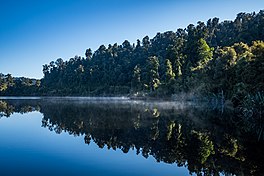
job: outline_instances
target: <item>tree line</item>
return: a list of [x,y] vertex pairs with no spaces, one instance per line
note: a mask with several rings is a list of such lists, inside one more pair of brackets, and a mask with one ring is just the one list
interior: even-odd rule
[[0,96],[2,95],[7,96],[12,95],[16,96],[33,95],[40,95],[38,94],[41,87],[41,80],[37,79],[33,79],[24,77],[14,77],[10,74],[4,74],[0,73]]
[[227,21],[219,22],[218,18],[209,19],[206,23],[199,21],[196,25],[190,24],[184,29],[179,29],[175,32],[169,31],[162,33],[158,33],[155,37],[151,39],[147,36],[133,44],[126,40],[120,45],[117,44],[101,45],[94,53],[90,48],[85,51],[85,57],[80,56],[76,56],[65,61],[61,58],[44,65],[43,70],[44,77],[35,84],[26,84],[22,81],[14,81],[10,76],[4,75],[5,78],[0,78],[0,82],[1,86],[0,95],[53,95],[62,96],[67,95],[90,96],[114,96],[119,95],[142,96],[170,97],[175,94],[192,92],[197,95],[212,95],[217,96],[221,93],[228,99],[233,99],[234,103],[239,103],[248,93],[255,94],[263,91],[264,79],[263,69],[264,35],[264,9],[257,13],[239,13],[234,21]]

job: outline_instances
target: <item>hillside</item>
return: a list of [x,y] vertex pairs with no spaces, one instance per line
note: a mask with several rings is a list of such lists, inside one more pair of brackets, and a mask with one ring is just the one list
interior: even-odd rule
[[169,31],[162,33],[158,33],[155,37],[151,39],[147,36],[133,44],[126,40],[120,46],[117,43],[106,46],[102,45],[94,52],[90,49],[85,50],[85,57],[77,56],[64,61],[62,58],[52,61],[48,64],[43,65],[43,72],[44,76],[41,80],[41,84],[31,84],[26,81],[15,81],[11,75],[1,75],[0,80],[1,87],[0,91],[0,95],[34,95],[57,96],[115,96],[119,95],[142,96],[167,97],[181,93],[191,93],[198,96],[223,96],[227,99],[232,99],[235,104],[239,104],[248,94],[253,95],[260,93],[263,95],[264,77],[264,31],[264,12],[263,10],[258,13],[239,13],[234,21],[227,21],[219,22],[218,18],[209,19],[206,23],[199,21],[196,25],[190,24],[184,29],[179,29],[175,32]]

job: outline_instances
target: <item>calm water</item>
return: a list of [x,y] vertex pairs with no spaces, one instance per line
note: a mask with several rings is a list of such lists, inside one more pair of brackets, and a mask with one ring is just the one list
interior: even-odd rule
[[104,175],[163,176],[199,174],[210,175],[263,175],[264,147],[263,142],[255,140],[254,134],[236,127],[237,122],[233,113],[226,110],[224,112],[187,103],[144,101],[133,101],[123,98],[114,98],[110,99],[98,98],[17,98],[8,99],[2,97],[0,101],[0,175]]

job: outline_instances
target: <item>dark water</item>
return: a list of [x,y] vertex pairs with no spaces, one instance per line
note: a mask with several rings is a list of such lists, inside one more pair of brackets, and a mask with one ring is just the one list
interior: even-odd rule
[[239,122],[233,112],[215,110],[211,108],[189,103],[142,101],[134,101],[116,98],[112,99],[64,98],[14,98],[10,99],[0,98],[0,154],[0,175],[113,175],[117,176],[129,175],[158,176],[187,175],[264,175],[264,146],[262,141],[256,141],[257,137],[252,133],[239,126]]

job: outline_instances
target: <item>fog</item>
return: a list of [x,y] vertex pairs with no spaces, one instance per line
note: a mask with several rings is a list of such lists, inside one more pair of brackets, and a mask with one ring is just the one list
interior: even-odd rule
[[0,97],[0,99],[7,100],[30,100],[34,101],[35,100],[39,101],[46,102],[56,105],[57,104],[70,104],[73,106],[82,106],[94,104],[95,105],[106,106],[111,106],[116,108],[120,107],[127,107],[132,106],[152,108],[167,109],[184,109],[190,107],[202,107],[204,103],[199,103],[192,101],[181,100],[181,101],[177,100],[173,101],[174,100],[163,100],[149,99],[143,100],[131,99],[128,97]]

